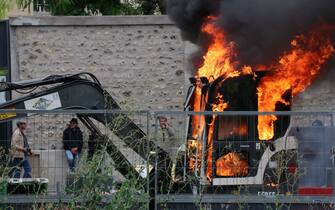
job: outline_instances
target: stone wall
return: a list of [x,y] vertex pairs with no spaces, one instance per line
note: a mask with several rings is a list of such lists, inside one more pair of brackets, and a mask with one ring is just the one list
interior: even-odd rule
[[13,80],[17,80],[44,77],[51,74],[63,74],[83,72],[90,72],[97,76],[103,85],[121,105],[126,105],[134,109],[148,110],[146,109],[181,110],[187,84],[185,80],[184,55],[184,43],[181,39],[179,30],[172,24],[166,16],[150,16],[148,17],[36,17],[15,18],[11,19],[12,53]]
[[326,66],[324,66],[321,72],[307,89],[296,97],[293,102],[293,109],[299,111],[315,111],[313,112],[322,111],[328,111],[335,112],[335,85],[334,81],[335,75],[335,59],[331,59]]
[[[104,87],[124,109],[141,110],[181,110],[188,85],[187,74],[185,66],[185,45],[181,38],[179,29],[165,16],[108,17],[40,17],[31,16],[27,17],[18,17],[10,19],[11,29],[12,81],[27,79],[40,78],[53,74],[70,74],[82,72],[90,72],[97,76]],[[36,147],[41,148],[61,148],[61,138],[62,132],[70,116],[54,118],[48,116],[44,117],[30,118],[30,136]]]
[[[173,110],[180,110],[185,94],[185,90],[188,85],[187,58],[189,54],[190,45],[182,41],[179,30],[166,16],[90,17],[72,17],[28,16],[11,18],[11,24],[12,76],[13,80],[36,78],[52,74],[76,73],[86,71],[95,74],[105,87],[115,98],[120,104],[128,104],[132,109]],[[319,77],[316,82],[294,101],[294,110],[324,110],[334,110],[335,104],[332,79],[334,72],[329,71]],[[329,65],[327,69],[335,69],[334,66]]]

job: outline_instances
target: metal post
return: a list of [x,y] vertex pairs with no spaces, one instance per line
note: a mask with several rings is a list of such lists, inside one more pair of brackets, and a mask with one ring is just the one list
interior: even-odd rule
[[[150,167],[149,169],[150,165],[149,163],[150,159],[150,155],[151,149],[150,147],[147,147],[147,158],[146,162],[147,178],[147,194],[149,201],[148,199],[147,205],[147,209],[150,209]],[[146,112],[147,124],[147,133],[146,137],[147,137],[146,141],[147,141],[146,145],[149,145],[150,140],[150,112],[148,111]]]
[[[155,191],[154,189],[155,193],[155,210],[157,210],[157,207],[158,203],[156,197],[157,199],[158,189],[158,172],[159,174],[158,167],[158,157],[157,150],[158,152],[157,145],[158,144],[154,144],[156,145],[155,151],[155,155],[154,153],[155,157]],[[157,141],[158,137],[158,118],[156,113],[154,114],[155,128],[155,138]]]
[[[0,76],[4,76],[6,78],[2,78],[7,82],[11,82],[11,69],[10,48],[10,37],[9,22],[10,21],[6,20],[4,21],[0,21]],[[5,123],[1,123],[0,128],[0,145],[6,148],[10,146],[10,142],[12,126],[11,122],[7,122]],[[2,99],[0,97],[0,103],[4,102],[1,100],[5,99],[5,101],[11,100],[11,92],[7,91]]]

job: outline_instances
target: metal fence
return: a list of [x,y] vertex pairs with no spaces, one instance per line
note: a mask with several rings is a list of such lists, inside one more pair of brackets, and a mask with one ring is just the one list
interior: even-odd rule
[[[155,112],[155,118],[162,116],[168,118],[170,122],[178,128],[173,141],[186,146],[184,158],[179,157],[175,163],[175,171],[179,171],[179,176],[175,177],[176,183],[168,188],[165,192],[157,190],[157,206],[166,206],[178,209],[188,209],[201,207],[215,209],[267,209],[311,208],[313,202],[333,203],[332,191],[334,184],[334,165],[333,161],[334,155],[333,151],[334,145],[333,114],[325,112],[282,112],[268,113],[246,112],[201,113],[173,112]],[[273,125],[274,137],[268,141],[259,141],[258,117],[269,117],[275,115],[277,119]],[[185,130],[185,126],[180,126],[182,122],[190,125],[193,129]],[[159,133],[160,128],[156,122],[156,133]],[[200,125],[194,124],[194,115],[199,119],[195,121]],[[192,145],[207,145],[200,147],[192,148]],[[325,206],[321,209],[333,208],[332,205]],[[195,166],[189,166],[192,159]],[[160,171],[168,171],[168,166]],[[207,127],[202,127],[205,120]],[[177,164],[182,160],[185,164]],[[176,152],[178,146],[174,146]],[[159,176],[159,170],[155,173]],[[207,142],[211,141],[211,145]]]
[[[0,110],[0,120],[12,121],[14,128],[18,117],[27,123],[26,135],[30,146],[34,154],[29,156],[33,178],[44,178],[48,180],[47,191],[32,191],[29,195],[15,194],[18,189],[11,189],[10,194],[1,196],[3,205],[13,206],[21,210],[25,202],[37,209],[47,209],[51,204],[55,208],[80,208],[80,204],[86,207],[112,209],[116,208],[185,209],[209,208],[214,209],[258,209],[265,208],[288,209],[292,207],[306,209],[306,206],[320,206],[324,209],[332,209],[334,200],[333,189],[335,182],[334,165],[335,143],[334,139],[333,112],[273,112],[269,113],[247,112],[213,112],[149,111],[121,111],[99,110],[95,111],[79,110],[28,111],[22,110]],[[79,119],[79,126],[83,133],[84,144],[74,171],[70,169],[63,145],[63,132],[74,117]],[[273,137],[267,140],[259,140],[264,128],[257,126],[262,118],[274,119],[272,128]],[[9,170],[3,166],[1,172],[3,178],[7,178]],[[1,139],[4,146],[10,139]],[[6,166],[12,167],[10,157]],[[28,181],[23,179],[14,181]]]

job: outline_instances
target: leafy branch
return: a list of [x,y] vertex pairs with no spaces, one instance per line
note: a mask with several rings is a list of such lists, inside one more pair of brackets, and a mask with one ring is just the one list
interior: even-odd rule
[[10,6],[11,0],[0,0],[0,19],[2,19],[6,17]]
[[[110,0],[46,0],[47,10],[49,10],[52,15],[75,15],[73,16],[82,15],[140,15],[151,15],[157,13],[157,9],[161,13],[165,13],[165,7],[164,0],[136,0],[132,1]],[[22,9],[26,9],[30,10],[31,5],[35,4],[39,1],[33,0],[16,0],[18,6]],[[7,0],[0,0],[3,1],[9,1]]]

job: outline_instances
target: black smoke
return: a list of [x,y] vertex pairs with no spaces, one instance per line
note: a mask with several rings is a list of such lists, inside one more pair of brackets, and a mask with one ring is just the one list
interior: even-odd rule
[[218,5],[216,0],[212,1],[198,0],[167,0],[167,10],[170,17],[177,25],[182,31],[183,38],[192,42],[197,43],[200,34],[200,30],[203,23],[207,16],[214,14],[218,14],[219,9],[214,7]]
[[227,35],[227,39],[236,43],[239,60],[243,65],[254,65],[261,64],[266,65],[275,61],[284,51],[289,49],[290,41],[297,35],[305,33],[313,27],[324,22],[332,24],[335,23],[335,0],[167,0],[168,12],[169,16],[181,29],[183,34],[183,38],[199,45],[205,48],[202,39],[201,27],[206,19],[207,16],[211,15],[218,16],[217,25],[223,28]]

